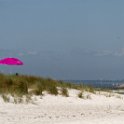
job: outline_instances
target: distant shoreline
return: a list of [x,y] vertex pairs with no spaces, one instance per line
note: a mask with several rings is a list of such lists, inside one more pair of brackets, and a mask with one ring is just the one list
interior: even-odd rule
[[124,84],[124,80],[62,80],[65,82],[70,82],[76,84],[81,84],[90,85],[96,88],[103,88],[114,89],[118,87],[119,85]]

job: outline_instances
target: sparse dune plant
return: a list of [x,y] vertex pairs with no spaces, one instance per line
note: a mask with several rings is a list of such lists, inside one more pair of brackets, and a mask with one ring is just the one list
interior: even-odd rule
[[66,88],[61,88],[61,94],[64,96],[69,97],[68,89]]
[[32,87],[30,91],[29,90],[29,94],[39,95],[43,95],[43,92],[45,89],[42,83],[41,82],[37,82],[37,84],[33,86]]
[[86,99],[91,99],[91,95],[87,94],[86,97]]
[[17,78],[13,79],[13,84],[11,88],[11,93],[18,94],[16,95],[21,95],[28,94],[28,85],[26,81],[22,79],[15,79]]
[[93,93],[95,93],[95,90],[92,86],[88,85],[90,86],[86,86],[86,91]]
[[6,94],[2,94],[2,99],[3,97],[4,102],[9,102],[10,100],[9,96]]
[[78,93],[78,97],[81,98],[83,98],[83,94],[82,91]]
[[48,88],[48,92],[53,95],[58,95],[58,91],[57,87],[53,86],[52,86]]
[[[37,77],[38,76],[23,75],[19,74],[18,76],[16,75],[11,75],[1,74],[0,72],[0,94],[10,94],[10,95],[19,97],[20,99],[19,101],[22,102],[21,100],[21,97],[28,95],[43,95],[43,91],[47,91],[50,94],[54,95],[58,95],[58,91],[62,92],[61,93],[61,95],[68,97],[69,96],[68,89],[75,89],[83,91],[94,92],[94,88],[90,86],[86,86],[81,84],[67,83],[69,82],[60,81],[49,78]],[[81,92],[78,96],[79,98],[83,97],[83,96]],[[1,96],[7,101],[7,99],[5,95]],[[16,100],[15,98],[15,102],[16,104]],[[59,90],[60,89],[62,90]]]

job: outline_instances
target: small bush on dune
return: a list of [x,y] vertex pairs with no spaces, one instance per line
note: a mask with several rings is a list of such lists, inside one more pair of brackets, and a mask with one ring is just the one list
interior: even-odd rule
[[90,86],[86,86],[85,90],[86,88],[86,91],[93,93],[95,93],[95,90],[92,86],[88,85]]
[[11,78],[6,77],[5,79],[5,77],[1,79],[0,82],[0,92],[3,93],[8,93],[10,91],[11,87],[13,84],[13,82]]
[[13,97],[14,101],[14,104],[19,104],[23,103],[23,98],[21,97]]
[[18,94],[27,94],[28,93],[28,89],[27,82],[24,80],[16,78],[14,78],[10,76],[5,76],[7,77],[3,77],[5,78],[1,80],[0,78],[0,92],[3,93]]
[[40,83],[37,84],[37,89],[39,93],[39,95],[43,95],[44,86]]
[[94,93],[95,93],[94,89],[95,88],[91,87],[89,88],[89,92]]
[[43,92],[45,89],[41,82],[38,82],[34,87],[33,85],[31,92],[30,90],[29,94],[42,95],[43,95]]
[[23,98],[21,97],[18,98],[18,103],[23,103]]
[[21,80],[17,79],[13,79],[13,86],[11,88],[11,93],[21,95],[28,94],[28,86],[26,81],[19,79]]
[[9,96],[5,94],[2,94],[2,99],[3,97],[4,102],[9,102],[10,100]]
[[52,86],[48,88],[48,92],[53,95],[58,95],[58,91],[56,87],[54,86]]
[[31,101],[32,100],[30,95],[26,95],[26,103],[30,103]]
[[79,98],[83,98],[83,93],[81,91],[78,95]]
[[69,95],[67,88],[62,88],[61,90],[61,94],[64,96],[68,97]]
[[86,95],[86,99],[91,99],[91,95],[87,94],[89,95]]

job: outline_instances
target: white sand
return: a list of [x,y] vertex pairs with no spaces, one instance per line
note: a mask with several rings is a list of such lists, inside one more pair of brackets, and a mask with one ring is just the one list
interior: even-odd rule
[[46,94],[46,95],[42,97],[43,98],[34,96],[35,102],[35,104],[29,103],[31,104],[22,104],[4,103],[2,99],[1,97],[0,99],[0,124],[124,124],[124,96],[122,95],[113,94],[113,96],[109,97],[108,97],[107,93],[97,94],[90,94],[91,99],[81,99],[77,97],[77,95],[78,91],[74,90],[69,90],[70,97],[54,96]]

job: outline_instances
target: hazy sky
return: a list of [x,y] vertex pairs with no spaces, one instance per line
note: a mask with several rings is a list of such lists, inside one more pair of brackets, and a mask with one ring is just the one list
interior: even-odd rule
[[124,79],[124,1],[122,0],[116,1],[118,0],[0,0],[0,58],[7,57],[18,57],[24,61],[25,65],[21,67],[0,66],[2,72],[15,72],[38,75],[52,77],[58,79]]

